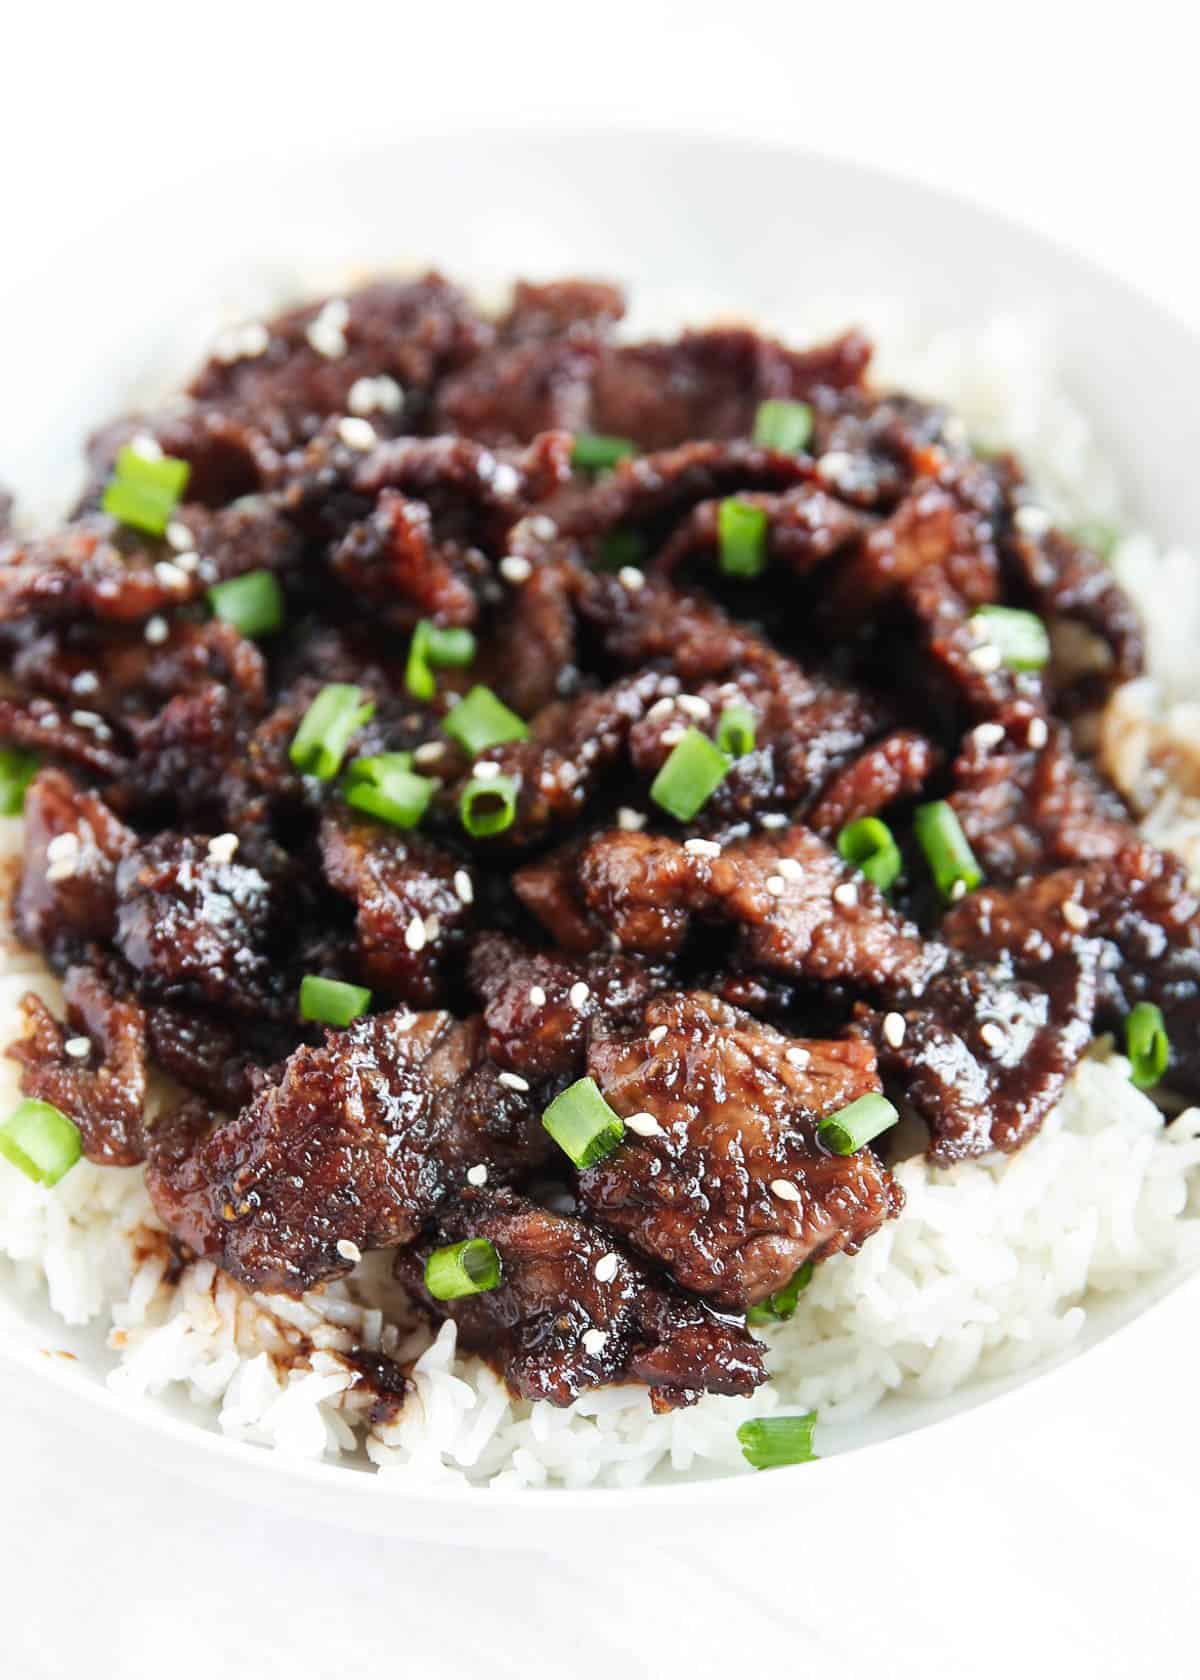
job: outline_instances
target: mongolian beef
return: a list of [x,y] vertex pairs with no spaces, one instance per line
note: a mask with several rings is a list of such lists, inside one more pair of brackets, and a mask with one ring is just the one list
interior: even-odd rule
[[981,457],[945,409],[871,386],[869,344],[856,333],[802,354],[739,326],[635,345],[619,340],[620,292],[584,281],[518,285],[509,313],[489,320],[440,277],[375,284],[228,334],[181,402],[110,425],[91,441],[86,493],[62,530],[0,545],[4,797],[26,817],[13,927],[63,977],[64,1020],[31,995],[16,1058],[27,1100],[0,1130],[0,1149],[33,1177],[52,1184],[77,1159],[145,1167],[150,1195],[181,1260],[207,1256],[246,1287],[300,1294],[386,1249],[416,1308],[497,1365],[515,1394],[566,1405],[589,1386],[638,1381],[659,1410],[756,1388],[766,1373],[755,1326],[789,1314],[815,1263],[861,1246],[903,1207],[888,1161],[920,1128],[934,1164],[1021,1147],[1037,1130],[1096,1034],[1118,1033],[1139,1084],[1200,1096],[1200,910],[1182,865],[1141,840],[1120,797],[1082,753],[1091,714],[1143,663],[1138,617],[1096,553],[1053,528],[1011,455]]

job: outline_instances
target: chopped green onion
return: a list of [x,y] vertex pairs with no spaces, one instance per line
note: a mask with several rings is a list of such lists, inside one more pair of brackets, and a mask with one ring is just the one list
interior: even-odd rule
[[729,767],[728,758],[709,738],[693,727],[689,727],[664,762],[650,787],[650,799],[680,821],[691,821],[723,779]]
[[482,685],[476,685],[455,705],[443,720],[442,727],[468,754],[475,755],[492,746],[528,738],[528,730],[522,719],[499,700],[491,690]]
[[372,995],[369,989],[334,979],[313,975],[305,975],[301,982],[299,998],[301,1019],[340,1027],[346,1026],[366,1012],[370,1005]]
[[542,1116],[542,1125],[579,1170],[587,1169],[616,1149],[624,1138],[624,1122],[606,1102],[595,1082],[589,1077],[584,1077],[567,1088],[551,1103]]
[[636,454],[636,446],[631,439],[596,434],[580,433],[575,436],[570,465],[576,469],[597,471],[614,468],[620,461]]
[[213,586],[208,591],[208,600],[216,617],[235,626],[244,636],[254,637],[280,630],[284,621],[284,599],[276,576],[265,570],[258,570]]
[[886,891],[900,875],[902,867],[901,855],[889,827],[878,818],[864,817],[844,826],[837,837],[837,849],[841,857],[856,868],[882,891]]
[[759,404],[754,418],[753,439],[755,444],[784,453],[800,453],[811,439],[813,427],[813,412],[810,405],[803,402],[779,399],[768,399]]
[[785,1321],[793,1316],[797,1306],[799,1294],[808,1286],[814,1271],[813,1262],[805,1261],[786,1285],[746,1312],[747,1325],[763,1325],[768,1323]]
[[727,576],[752,578],[761,574],[767,564],[767,515],[764,509],[734,498],[725,498],[718,506],[719,569]]
[[812,1437],[818,1414],[814,1411],[803,1415],[752,1419],[739,1426],[736,1433],[745,1458],[757,1470],[761,1470],[814,1461],[817,1457],[812,1448]]
[[415,773],[411,770],[412,754],[396,752],[355,759],[347,768],[342,787],[343,797],[353,808],[396,827],[413,828],[419,824],[438,785],[436,780]]
[[126,445],[119,451],[113,476],[104,492],[101,505],[104,511],[124,524],[157,536],[163,535],[172,514],[184,492],[191,470],[188,462],[165,455],[151,460]]
[[1126,1020],[1125,1031],[1127,1052],[1131,1065],[1132,1083],[1140,1089],[1149,1088],[1159,1083],[1167,1068],[1170,1048],[1162,1011],[1155,1005],[1144,1002],[1137,1004]]
[[1020,672],[1041,670],[1051,657],[1049,637],[1042,621],[1033,612],[996,605],[987,605],[977,608],[971,615],[972,621],[985,629],[988,642],[999,650],[1003,663],[1010,669]]
[[516,815],[518,790],[516,778],[504,775],[489,779],[473,778],[468,781],[459,797],[460,816],[464,827],[473,838],[486,838],[502,832],[512,826]]
[[1071,533],[1075,541],[1093,550],[1102,558],[1106,560],[1110,559],[1120,539],[1120,533],[1115,527],[1099,522],[1087,522],[1074,528]]
[[34,754],[17,747],[0,749],[0,815],[7,816],[19,815],[23,809],[26,789],[39,767],[39,760]]
[[747,705],[735,704],[725,708],[720,715],[717,734],[717,744],[720,750],[732,758],[739,758],[754,750],[756,739],[756,720],[754,712]]
[[322,780],[331,780],[339,769],[351,738],[374,714],[374,701],[364,699],[363,690],[356,685],[336,683],[324,687],[309,706],[291,743],[289,754],[292,765],[303,773],[314,775]]
[[502,1272],[500,1258],[493,1244],[485,1238],[471,1238],[433,1251],[427,1259],[424,1275],[425,1286],[429,1294],[436,1300],[453,1300],[489,1291],[500,1285]]
[[30,1179],[47,1187],[55,1185],[79,1159],[82,1152],[81,1135],[74,1122],[49,1103],[31,1099],[22,1102],[0,1126],[0,1153]]
[[879,1093],[867,1093],[819,1123],[818,1139],[830,1152],[840,1155],[850,1155],[898,1122],[899,1115],[895,1107]]
[[945,800],[918,806],[914,814],[914,832],[928,862],[936,885],[946,899],[954,900],[978,886],[984,877],[954,810]]
[[476,641],[472,632],[464,628],[442,628],[423,618],[416,626],[410,643],[405,680],[408,691],[419,700],[428,701],[434,697],[436,685],[432,667],[466,668],[475,657]]
[[604,536],[598,546],[595,558],[595,569],[606,572],[616,572],[628,565],[637,566],[645,556],[647,544],[640,532],[630,529],[617,529]]

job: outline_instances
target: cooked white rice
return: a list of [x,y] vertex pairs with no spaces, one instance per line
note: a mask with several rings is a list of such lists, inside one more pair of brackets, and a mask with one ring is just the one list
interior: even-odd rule
[[[708,1398],[696,1407],[655,1418],[644,1391],[629,1387],[590,1393],[565,1410],[514,1401],[487,1366],[457,1354],[452,1323],[434,1339],[407,1326],[384,1256],[366,1258],[349,1278],[296,1300],[248,1293],[202,1261],[168,1283],[166,1246],[138,1169],[100,1169],[81,1162],[54,1191],[42,1191],[0,1158],[0,1253],[10,1259],[0,1289],[41,1293],[65,1323],[108,1325],[109,1386],[124,1394],[153,1398],[183,1391],[221,1433],[304,1457],[366,1455],[397,1488],[447,1481],[494,1486],[631,1485],[654,1475],[745,1471],[734,1430],[743,1419],[781,1409],[818,1409],[817,1448],[826,1452],[921,1421],[947,1402],[1050,1362],[1080,1344],[1108,1300],[1200,1259],[1200,1109],[1188,1109],[1164,1127],[1159,1110],[1129,1083],[1127,1062],[1102,1040],[1075,1075],[1059,1108],[1023,1152],[933,1172],[919,1156],[898,1167],[907,1207],[853,1258],[837,1257],[819,1267],[793,1321],[769,1332],[771,1381],[748,1401]],[[1087,418],[1059,387],[1041,333],[1016,320],[912,341],[879,316],[879,379],[952,402],[976,438],[1017,448],[1056,519],[1123,522],[1119,481],[1098,453]],[[1151,675],[1119,694],[1106,716],[1102,746],[1109,768],[1145,812],[1144,831],[1200,868],[1200,697],[1193,654],[1200,631],[1200,567],[1136,532],[1119,542],[1113,566],[1147,610]],[[416,1359],[412,1392],[392,1423],[369,1425],[370,1396],[343,1355],[358,1345]],[[19,1032],[18,998],[31,986],[55,1003],[57,983],[33,958],[14,950],[0,960],[0,1044]],[[19,1097],[14,1065],[0,1060],[0,1114]],[[0,820],[0,858],[19,851],[20,821]]]

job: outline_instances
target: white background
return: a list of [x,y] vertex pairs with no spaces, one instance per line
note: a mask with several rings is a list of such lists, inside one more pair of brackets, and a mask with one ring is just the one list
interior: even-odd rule
[[[699,1532],[686,1548],[656,1553],[638,1536],[597,1560],[581,1538],[547,1558],[487,1556],[362,1538],[263,1514],[145,1474],[133,1456],[97,1458],[89,1443],[30,1415],[28,1394],[0,1391],[0,1674],[33,1680],[87,1670],[122,1680],[292,1673],[304,1679],[389,1669],[457,1674],[742,1674],[772,1661],[785,1671],[897,1676],[1194,1674],[1196,1391],[1165,1327],[1153,1319],[1082,1365],[1051,1408],[1031,1390],[992,1462],[956,1462],[953,1425],[923,1487],[900,1498],[884,1479],[863,1504],[861,1549],[830,1556],[799,1502],[791,1520],[745,1540]],[[102,210],[133,179],[176,195],[204,162],[330,142],[331,148],[433,122],[596,120],[774,135],[916,176],[1017,216],[1100,259],[1200,326],[1200,244],[1196,232],[1195,55],[1178,7],[934,6],[698,4],[581,0],[542,5],[176,5],[10,8],[0,34],[0,260],[10,263]]]

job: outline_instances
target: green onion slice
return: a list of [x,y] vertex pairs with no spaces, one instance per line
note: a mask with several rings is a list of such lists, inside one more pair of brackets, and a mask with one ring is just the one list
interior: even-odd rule
[[664,762],[650,787],[650,799],[681,822],[691,821],[723,779],[729,767],[729,760],[713,741],[693,727],[689,727]]
[[156,536],[163,535],[172,514],[184,492],[191,470],[188,462],[165,455],[150,460],[126,445],[119,451],[113,475],[102,496],[102,510],[122,523]]
[[417,700],[430,701],[437,690],[432,667],[466,668],[476,656],[476,639],[470,630],[456,627],[442,628],[423,618],[416,626],[410,643],[405,679],[407,689]]
[[0,1153],[31,1180],[47,1187],[57,1184],[82,1155],[81,1135],[74,1122],[52,1105],[43,1101],[31,1099],[22,1102],[0,1126]]
[[988,642],[998,648],[1004,663],[1009,669],[1020,672],[1037,671],[1046,665],[1050,657],[1049,637],[1042,621],[1033,612],[997,605],[987,605],[977,608],[971,615],[972,621],[984,628]]
[[867,1093],[819,1123],[818,1136],[820,1143],[831,1152],[840,1155],[851,1155],[898,1122],[899,1115],[895,1107],[879,1093]]
[[1150,1003],[1138,1003],[1125,1021],[1125,1032],[1127,1052],[1131,1065],[1132,1083],[1140,1089],[1151,1088],[1159,1083],[1168,1066],[1170,1047],[1163,1016],[1159,1007]]
[[747,1325],[763,1325],[768,1323],[785,1321],[793,1316],[798,1303],[798,1297],[807,1287],[812,1278],[814,1267],[812,1261],[805,1261],[786,1285],[746,1312]]
[[615,467],[620,461],[636,454],[636,445],[632,440],[598,434],[580,433],[575,436],[571,459],[571,466],[580,470],[599,471]]
[[624,1122],[607,1103],[593,1079],[585,1076],[563,1091],[542,1114],[542,1125],[580,1171],[589,1168],[619,1146],[624,1136]]
[[720,569],[726,576],[752,578],[761,574],[767,564],[767,515],[764,509],[734,498],[726,498],[718,506],[718,541]]
[[761,1470],[814,1461],[817,1457],[812,1446],[812,1437],[818,1414],[814,1411],[800,1416],[774,1417],[749,1420],[741,1425],[736,1432],[745,1458],[756,1470]]
[[596,570],[607,572],[616,572],[626,566],[637,566],[646,555],[647,544],[640,532],[627,528],[611,531],[601,539],[596,552],[594,564]]
[[463,788],[459,801],[460,817],[466,831],[474,838],[486,838],[505,831],[514,823],[517,808],[518,788],[516,779],[510,776],[500,776],[487,780],[472,777]]
[[336,683],[324,687],[309,706],[290,746],[289,757],[294,767],[303,773],[314,775],[322,780],[331,780],[339,770],[351,738],[374,714],[375,702],[364,698],[364,691],[356,685]]
[[366,1012],[370,1005],[372,994],[369,989],[334,979],[313,975],[307,975],[302,978],[299,997],[301,1019],[340,1027],[346,1026]]
[[39,767],[39,761],[35,754],[16,747],[0,748],[0,815],[7,816],[19,815],[23,809],[26,789]]
[[753,751],[756,743],[756,716],[749,706],[735,703],[725,708],[720,715],[717,734],[717,744],[720,750],[731,758],[739,758]]
[[779,399],[769,399],[760,403],[756,411],[753,428],[753,440],[755,444],[784,453],[800,453],[811,439],[813,427],[813,412],[811,406],[804,402]]
[[900,875],[902,867],[901,855],[890,830],[884,822],[874,817],[864,817],[844,826],[837,837],[837,850],[842,858],[856,868],[882,891],[886,891]]
[[284,620],[284,598],[277,578],[267,570],[257,570],[209,587],[208,600],[216,618],[234,625],[244,636],[254,637],[277,631],[282,628]]
[[945,800],[918,806],[914,814],[914,832],[928,862],[936,885],[945,898],[953,900],[974,889],[983,879],[982,871],[973,853],[954,809]]
[[491,690],[482,685],[476,685],[452,708],[443,721],[442,727],[468,754],[475,755],[492,746],[528,738],[528,730],[522,719],[499,700]]
[[420,823],[439,782],[411,771],[412,754],[396,752],[354,759],[348,767],[342,785],[342,794],[347,803],[357,810],[398,828],[413,829]]
[[452,1300],[490,1291],[500,1284],[502,1272],[500,1257],[492,1243],[484,1238],[471,1238],[433,1251],[427,1259],[424,1276],[425,1287],[430,1295],[436,1300]]

